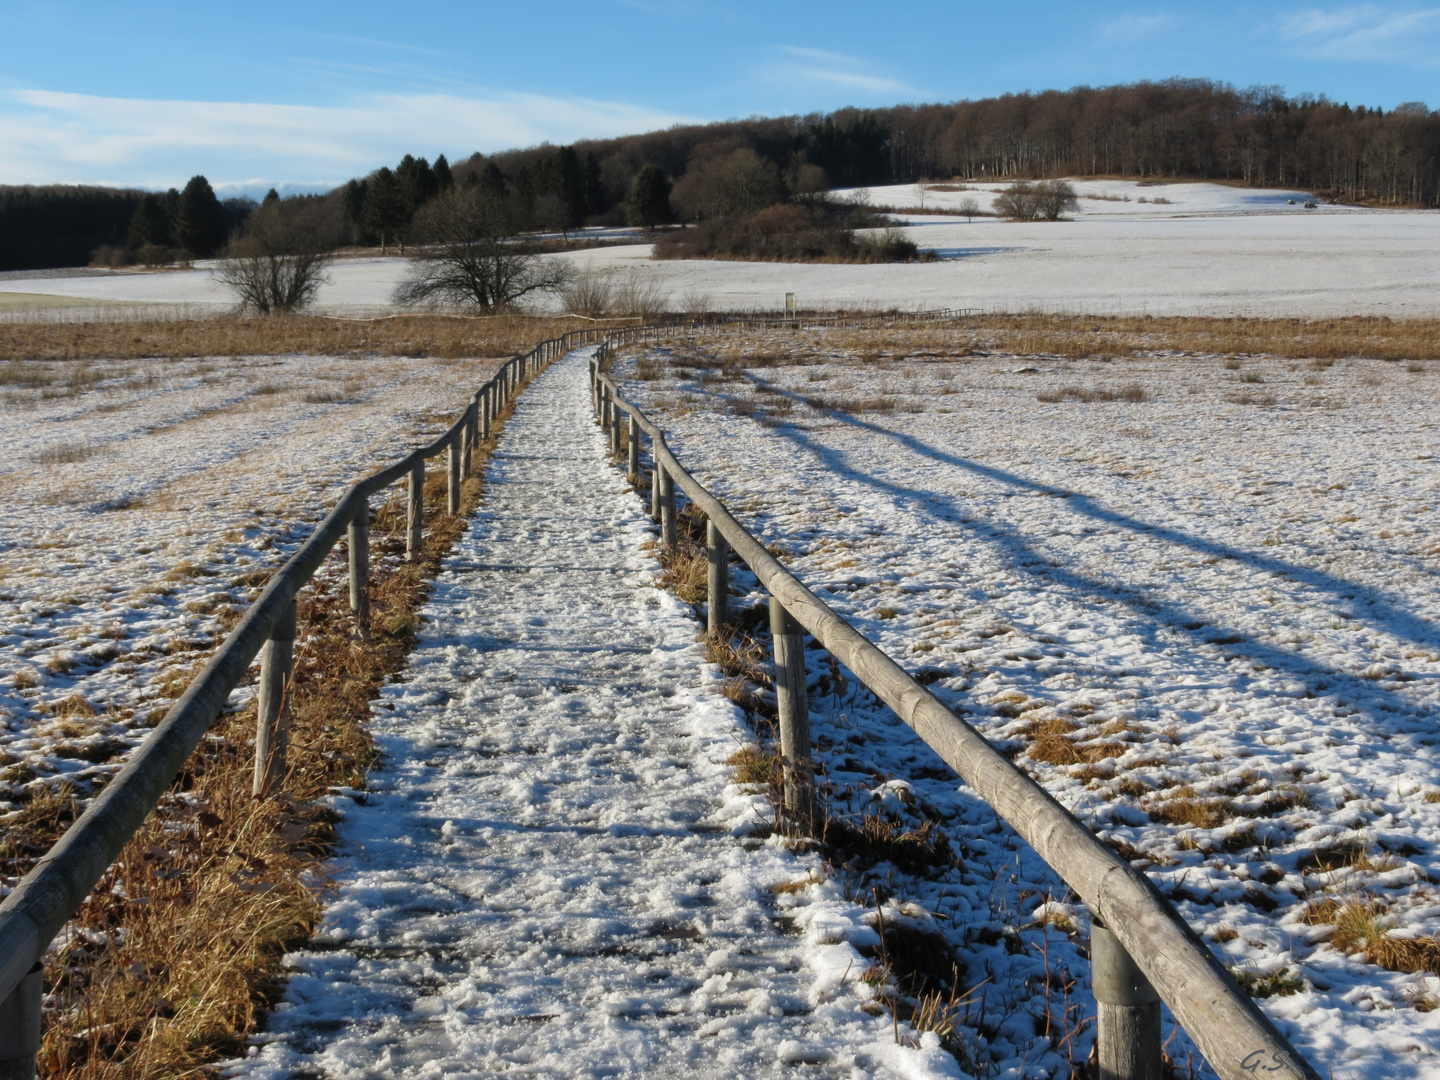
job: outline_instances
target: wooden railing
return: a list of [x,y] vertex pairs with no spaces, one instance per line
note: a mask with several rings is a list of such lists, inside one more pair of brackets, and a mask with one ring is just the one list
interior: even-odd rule
[[953,310],[861,316],[843,314],[713,317],[657,326],[636,326],[620,330],[591,327],[540,342],[529,353],[509,359],[471,398],[457,420],[439,437],[378,472],[354,482],[291,558],[275,573],[229,635],[144,742],[88,808],[0,904],[0,1080],[32,1076],[40,1040],[41,956],[153,809],[214,721],[257,655],[261,655],[253,792],[258,798],[269,794],[284,771],[287,731],[284,707],[297,631],[296,595],[313,577],[343,535],[348,534],[350,607],[362,629],[369,621],[369,504],[375,494],[401,479],[407,482],[407,558],[417,559],[421,548],[425,461],[446,454],[449,512],[458,511],[460,484],[470,470],[476,447],[489,438],[492,424],[531,378],[569,350],[623,334],[624,340],[722,327],[748,328],[863,325],[877,320],[905,324],[951,318],[976,312]]
[[622,449],[622,428],[629,428],[625,460],[632,481],[640,486],[640,433],[652,440],[652,513],[660,527],[662,548],[675,549],[675,486],[706,516],[709,571],[709,631],[719,633],[725,622],[726,570],[729,550],[742,559],[770,595],[786,816],[795,829],[808,834],[814,814],[802,626],[903,720],[999,815],[1007,822],[1086,903],[1095,919],[1091,943],[1092,984],[1097,1001],[1097,1036],[1100,1076],[1106,1080],[1160,1080],[1161,1068],[1160,1000],[1164,1002],[1223,1080],[1320,1080],[1319,1075],[1279,1032],[1148,877],[1109,848],[1046,791],[795,577],[684,467],[667,446],[663,431],[625,398],[605,365],[613,348],[625,342],[684,333],[692,326],[608,330],[591,366],[592,403],[617,459]]

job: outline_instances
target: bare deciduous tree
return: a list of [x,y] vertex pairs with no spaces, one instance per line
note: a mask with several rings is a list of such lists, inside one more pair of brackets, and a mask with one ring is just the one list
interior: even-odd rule
[[422,245],[412,256],[407,277],[395,288],[394,299],[398,304],[448,303],[491,310],[506,307],[529,295],[558,292],[572,277],[568,264],[539,255],[516,236],[505,204],[481,187],[453,189],[426,204],[414,221],[411,233]]
[[972,196],[967,196],[959,202],[957,209],[967,217],[967,222],[972,222],[974,217],[979,211],[979,205],[977,200]]
[[234,292],[242,308],[264,314],[298,311],[312,303],[327,278],[325,272],[338,232],[338,222],[333,220],[333,208],[317,201],[299,200],[288,206],[284,200],[273,200],[254,213],[247,223],[245,234],[232,240],[214,272],[215,278]]

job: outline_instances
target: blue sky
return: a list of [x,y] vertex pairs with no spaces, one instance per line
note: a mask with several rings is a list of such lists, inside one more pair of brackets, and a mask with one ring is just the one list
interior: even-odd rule
[[238,5],[205,2],[52,3],[0,0],[4,63],[0,67],[0,183],[86,182],[164,187],[202,171],[224,192],[332,185],[410,153],[432,157],[644,130],[678,122],[989,96],[1006,92],[1183,76],[1268,85],[1386,108],[1417,99],[1440,108],[1440,6],[1375,3],[1316,5],[1259,2],[1133,6],[1034,0],[1027,4],[917,1],[897,4],[667,0],[552,0],[546,4],[267,0]]

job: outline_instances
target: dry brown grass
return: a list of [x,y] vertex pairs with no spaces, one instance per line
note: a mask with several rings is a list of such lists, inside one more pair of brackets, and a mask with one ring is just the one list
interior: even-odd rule
[[1137,384],[1131,383],[1114,389],[1099,387],[1066,387],[1056,391],[1042,391],[1037,394],[1037,400],[1046,403],[1054,403],[1070,400],[1088,403],[1101,402],[1119,402],[1142,403],[1150,400],[1147,392]]
[[1235,817],[1234,801],[1224,796],[1203,796],[1188,784],[1174,789],[1167,798],[1149,807],[1148,811],[1153,820],[1166,822],[1173,825],[1212,829]]
[[1343,902],[1330,898],[1310,903],[1304,912],[1303,921],[1310,925],[1332,925],[1335,929],[1328,942],[1336,949],[1388,970],[1403,973],[1431,972],[1440,975],[1440,937],[1404,938],[1392,935],[1393,921],[1387,917],[1387,905],[1369,896],[1360,896]]
[[1262,355],[1311,361],[1321,371],[1340,358],[1368,358],[1416,362],[1440,359],[1440,320],[1361,317],[1307,320],[1299,319],[1124,316],[1085,316],[1035,313],[975,316],[953,322],[914,326],[784,332],[784,346],[779,331],[755,331],[743,338],[707,334],[693,343],[722,362],[746,368],[840,362],[884,363],[916,359],[957,359],[991,352],[1070,359],[1130,357],[1160,350],[1227,356],[1239,370],[1238,356]]
[[1027,750],[1028,756],[1033,760],[1055,765],[1090,765],[1123,754],[1127,748],[1125,744],[1111,741],[1093,742],[1080,742],[1069,737],[1080,729],[1068,719],[1056,717],[1035,723],[1030,732],[1031,741]]
[[737,784],[761,784],[778,791],[781,783],[781,758],[776,754],[767,752],[756,746],[745,746],[730,756],[725,762],[732,768],[731,781]]
[[[307,940],[319,915],[324,858],[333,843],[336,817],[317,800],[335,786],[362,788],[376,753],[365,728],[370,702],[388,676],[403,667],[437,563],[459,537],[481,494],[478,476],[464,483],[461,516],[444,514],[445,481],[437,469],[426,482],[427,520],[423,558],[415,564],[397,560],[404,550],[404,499],[394,498],[376,513],[372,529],[372,633],[366,638],[354,632],[346,589],[318,580],[300,594],[301,635],[289,701],[293,722],[283,795],[257,802],[249,794],[253,764],[247,742],[254,728],[253,706],[220,719],[162,801],[69,925],[65,946],[47,957],[45,980],[50,995],[39,1076],[72,1080],[139,1080],[215,1074],[210,1063],[239,1053],[282,988],[280,962],[285,951]],[[36,798],[6,823],[0,858],[5,874],[23,874],[75,818],[75,804],[67,790]],[[181,673],[173,692],[182,692],[189,673]],[[483,463],[494,440],[476,458]]]
[[60,323],[13,323],[0,326],[0,360],[12,362],[0,370],[0,384],[22,386],[37,385],[18,361],[165,358],[299,354],[326,355],[376,354],[390,356],[458,358],[507,356],[525,352],[538,340],[592,325],[582,320],[500,316],[474,319],[436,315],[419,315],[371,321],[344,320],[302,315],[259,317],[228,315],[214,318]]

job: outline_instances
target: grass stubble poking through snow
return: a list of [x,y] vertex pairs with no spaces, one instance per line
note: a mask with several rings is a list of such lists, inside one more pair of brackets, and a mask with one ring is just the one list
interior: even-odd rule
[[[1166,343],[1198,329],[1190,320],[1156,320],[1154,346],[1111,361],[974,348],[983,326],[879,332],[829,331],[678,341],[619,361],[630,398],[653,412],[682,460],[801,576],[1156,882],[1301,1048],[1340,1076],[1417,1077],[1433,1073],[1437,1047],[1440,791],[1434,782],[1436,682],[1440,675],[1436,598],[1436,394],[1428,362],[1306,356],[1300,337],[1323,337],[1324,327],[1259,325],[1255,341],[1291,341],[1291,357],[1261,356],[1257,348],[1194,355]],[[968,1004],[949,1040],[979,1072],[1016,1066],[1064,1071],[1089,1051],[1085,912],[1031,853],[894,717],[820,651],[810,651],[812,723],[832,816],[858,823],[877,815],[902,833],[929,827],[948,836],[957,864],[918,872],[896,860],[829,863],[853,900],[910,905],[952,945]],[[742,702],[754,691],[735,662],[721,689]],[[1168,1047],[1180,1064],[1196,1062],[1181,1032]]]
[[[9,889],[78,814],[180,693],[271,572],[293,551],[338,488],[451,419],[431,410],[487,376],[492,361],[253,359],[84,368],[101,376],[76,380],[74,365],[14,365],[27,373],[5,415],[10,504],[0,574],[8,633],[0,640],[4,837],[0,866]],[[250,800],[253,690],[242,687],[166,797],[46,957],[46,1029],[41,1076],[172,1077],[236,1052],[275,995],[282,950],[307,937],[314,924],[334,817],[325,807],[328,790],[362,788],[374,754],[363,726],[369,700],[411,647],[428,574],[463,526],[444,512],[444,474],[433,470],[427,482],[425,558],[404,563],[403,501],[377,502],[372,539],[374,631],[367,639],[354,633],[344,582],[343,546],[301,596],[291,759],[284,797]],[[479,480],[464,484],[462,518],[478,500]]]

